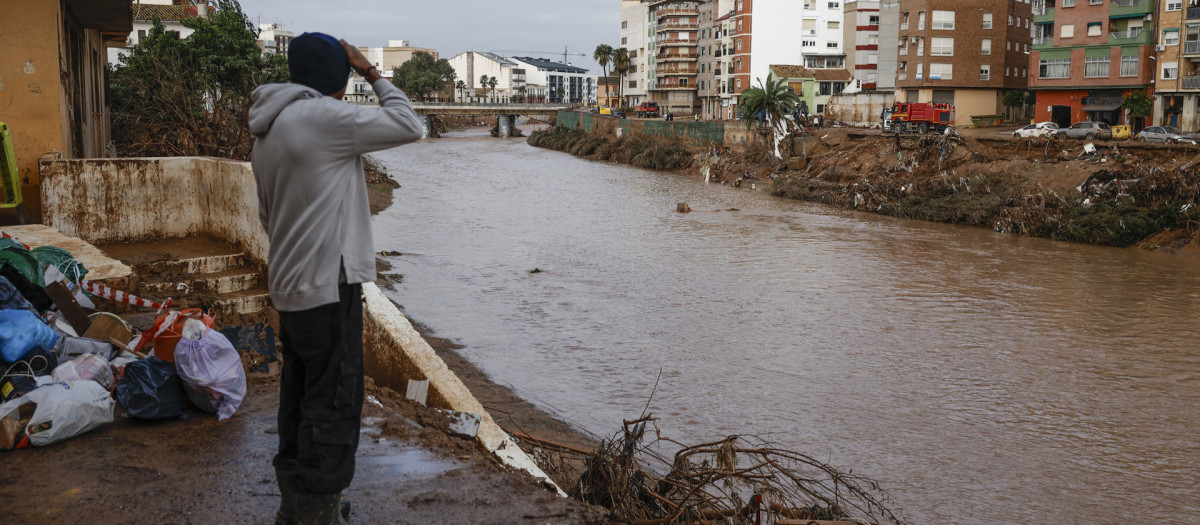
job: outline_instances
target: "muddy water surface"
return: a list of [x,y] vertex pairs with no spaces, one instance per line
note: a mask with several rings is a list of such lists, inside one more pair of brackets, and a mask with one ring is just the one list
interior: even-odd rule
[[[662,378],[650,406],[669,434],[696,440],[734,433],[765,434],[787,446],[881,480],[913,523],[1115,523],[1123,521],[1194,524],[1200,508],[1200,262],[1192,259],[999,235],[986,230],[905,221],[842,211],[706,183],[690,177],[580,160],[568,155],[474,134],[425,142],[378,154],[401,184],[394,206],[375,219],[377,248],[404,252],[391,262],[406,276],[394,295],[409,315],[467,346],[462,352],[497,381],[588,432],[605,436],[642,411],[661,368]],[[693,214],[674,213],[679,201],[690,202]]]

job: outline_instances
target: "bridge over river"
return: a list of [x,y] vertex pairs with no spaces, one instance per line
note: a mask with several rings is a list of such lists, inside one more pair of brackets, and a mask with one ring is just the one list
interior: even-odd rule
[[462,116],[475,117],[496,117],[500,137],[507,137],[511,135],[518,117],[528,117],[543,120],[556,115],[558,111],[573,109],[579,106],[559,103],[541,103],[525,104],[521,103],[501,104],[455,103],[439,102],[414,102],[413,106],[417,113],[424,117],[426,136],[432,127],[434,117]]

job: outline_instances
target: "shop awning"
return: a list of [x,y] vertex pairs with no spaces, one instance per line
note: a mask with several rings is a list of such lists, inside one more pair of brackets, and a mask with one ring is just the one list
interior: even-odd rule
[[1121,103],[1115,104],[1108,104],[1090,105],[1086,105],[1082,108],[1086,111],[1115,111],[1121,109]]

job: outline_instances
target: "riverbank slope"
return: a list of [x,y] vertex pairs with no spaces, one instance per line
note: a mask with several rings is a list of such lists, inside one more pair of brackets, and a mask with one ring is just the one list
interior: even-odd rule
[[695,143],[685,139],[628,135],[619,137],[559,127],[531,135],[528,143],[590,159],[624,163],[651,169],[689,171],[715,182],[751,186],[782,196],[905,218],[986,227],[1001,232],[1100,245],[1133,246],[1176,253],[1200,254],[1200,212],[1196,208],[1200,187],[1200,150],[1192,146],[1097,142],[1095,151],[1085,151],[1084,142],[1037,139],[1009,140],[1002,137],[964,137],[956,134],[894,137],[839,128],[784,140],[785,162],[778,161],[763,148],[728,149]]

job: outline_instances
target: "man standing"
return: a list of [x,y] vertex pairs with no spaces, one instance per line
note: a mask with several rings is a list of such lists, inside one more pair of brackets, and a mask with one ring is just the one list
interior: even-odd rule
[[[279,450],[273,461],[282,496],[276,524],[347,524],[349,506],[340,497],[353,478],[363,399],[362,284],[376,279],[373,238],[361,155],[420,140],[423,126],[404,93],[382,77],[357,49],[324,33],[305,33],[292,41],[288,55],[291,83],[265,85],[255,89],[249,114],[250,129],[256,138],[252,153],[252,166],[257,181],[260,219],[270,239],[268,286],[280,319],[283,363],[278,416]],[[380,108],[357,107],[342,101],[352,68],[370,82],[380,101]]]

